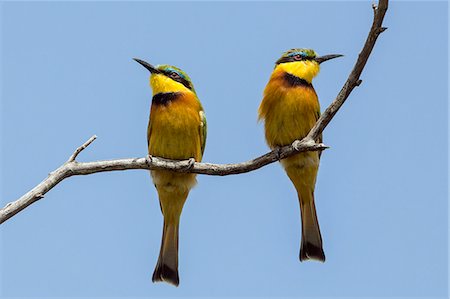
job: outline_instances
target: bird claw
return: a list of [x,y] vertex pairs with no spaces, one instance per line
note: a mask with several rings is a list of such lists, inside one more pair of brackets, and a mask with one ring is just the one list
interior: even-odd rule
[[145,159],[147,165],[150,165],[152,162],[152,156],[149,154],[148,154]]
[[184,167],[183,168],[184,171],[188,171],[192,169],[193,166],[194,168],[195,160],[194,158],[189,158],[188,160],[184,160],[187,162],[187,165]]
[[302,151],[305,151],[305,147],[307,148],[316,145],[316,142],[313,140],[309,138],[305,138],[301,140],[295,140],[292,144],[293,149],[298,152]]
[[301,142],[302,141],[296,140],[292,143],[292,147],[296,150],[294,151],[299,151]]
[[194,158],[191,158],[187,160],[188,166],[187,164],[186,170],[188,170],[192,169],[195,163],[196,162]]
[[279,161],[281,158],[281,147],[275,147],[274,150],[275,156],[276,154],[276,159]]

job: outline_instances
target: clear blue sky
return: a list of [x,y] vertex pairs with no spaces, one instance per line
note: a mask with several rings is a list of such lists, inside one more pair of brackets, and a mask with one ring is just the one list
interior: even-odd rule
[[[298,261],[300,230],[299,209],[295,191],[278,163],[248,174],[223,177],[199,176],[199,185],[191,192],[182,216],[180,239],[180,288],[150,283],[160,246],[162,218],[154,187],[147,171],[114,172],[70,178],[51,190],[46,197],[1,226],[1,297],[54,296],[85,297],[284,296],[306,297],[311,296],[399,296],[448,297],[448,208],[447,197],[448,111],[447,94],[448,72],[448,4],[444,2],[392,2],[385,20],[388,30],[381,36],[363,74],[363,84],[353,92],[346,104],[325,131],[324,140],[332,148],[323,153],[316,191],[317,206],[327,260],[325,264]],[[371,2],[324,2],[242,3],[82,2],[56,3],[5,2],[1,4],[1,205],[20,197],[64,162],[77,146],[96,133],[99,139],[78,157],[82,161],[144,156],[146,152],[146,132],[151,96],[147,72],[130,58],[139,57],[155,64],[174,64],[189,73],[207,113],[209,129],[204,161],[222,163],[244,161],[266,152],[262,126],[256,122],[256,112],[275,61],[283,51],[295,47],[312,47],[320,54],[341,53],[346,57],[326,63],[314,83],[324,109],[336,95],[352,67],[372,22]]]

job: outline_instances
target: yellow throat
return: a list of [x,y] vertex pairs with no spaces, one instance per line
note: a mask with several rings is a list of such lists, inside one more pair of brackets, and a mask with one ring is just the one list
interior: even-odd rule
[[150,85],[153,91],[153,95],[160,93],[171,93],[176,92],[193,93],[190,89],[183,85],[183,84],[173,80],[162,74],[152,74],[150,77]]
[[313,78],[318,74],[320,70],[320,66],[316,61],[310,60],[305,60],[307,61],[302,61],[285,63],[281,63],[276,66],[274,70],[273,74],[278,74],[284,72],[286,72],[305,80],[309,83],[311,83]]

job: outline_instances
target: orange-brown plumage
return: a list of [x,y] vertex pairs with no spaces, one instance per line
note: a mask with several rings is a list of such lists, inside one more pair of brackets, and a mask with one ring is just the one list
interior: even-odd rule
[[264,97],[259,109],[259,118],[265,120],[265,134],[267,142],[271,148],[290,144],[297,139],[301,139],[307,135],[320,114],[320,105],[315,91],[312,85],[308,86],[300,86],[292,87],[286,81],[285,77],[286,71],[281,68],[276,68],[272,74],[270,79],[264,91]]
[[149,155],[158,156],[174,159],[182,159],[195,158],[196,161],[201,161],[202,155],[202,143],[199,129],[202,122],[201,117],[199,113],[202,109],[197,97],[194,93],[180,92],[178,96],[168,105],[157,104],[153,103],[151,107],[149,131],[148,133],[149,139]]
[[[271,148],[279,147],[290,144],[296,140],[301,140],[307,135],[316,122],[320,115],[320,106],[317,95],[311,83],[313,78],[317,75],[320,69],[319,64],[324,61],[341,55],[334,55],[318,57],[313,50],[305,49],[293,49],[284,53],[282,57],[278,60],[265,89],[263,99],[259,108],[259,119],[264,120],[266,141]],[[314,200],[314,192],[318,170],[320,156],[318,152],[303,152],[287,158],[281,161],[288,176],[294,185],[297,192],[301,210],[302,232],[300,255],[300,261],[311,259],[326,261],[322,246],[322,239],[319,227]]]
[[[192,83],[186,73],[173,66],[163,65],[155,67],[139,59],[134,59],[151,72],[150,83],[153,91],[153,95],[147,134],[149,155],[178,160],[195,159],[195,161],[201,161],[205,145],[206,135],[206,119],[200,102],[196,94]],[[158,193],[161,210],[164,218],[163,232],[159,257],[152,278],[153,282],[163,281],[178,286],[179,282],[178,265],[178,238],[180,218],[184,204],[192,187],[196,184],[196,175],[191,173],[181,173],[165,170],[152,170],[151,175]]]

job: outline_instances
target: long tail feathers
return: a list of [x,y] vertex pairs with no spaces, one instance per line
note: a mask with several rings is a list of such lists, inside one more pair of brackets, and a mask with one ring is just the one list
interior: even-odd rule
[[300,253],[299,257],[300,261],[313,260],[317,260],[323,262],[325,261],[325,255],[323,250],[322,241],[319,225],[317,217],[313,193],[312,196],[309,200],[305,200],[300,198],[300,202],[302,225],[302,235]]
[[164,224],[162,240],[159,258],[152,277],[152,282],[159,282],[163,281],[171,284],[175,286],[179,286],[178,261],[178,235],[179,227],[178,223],[169,224],[164,220]]

